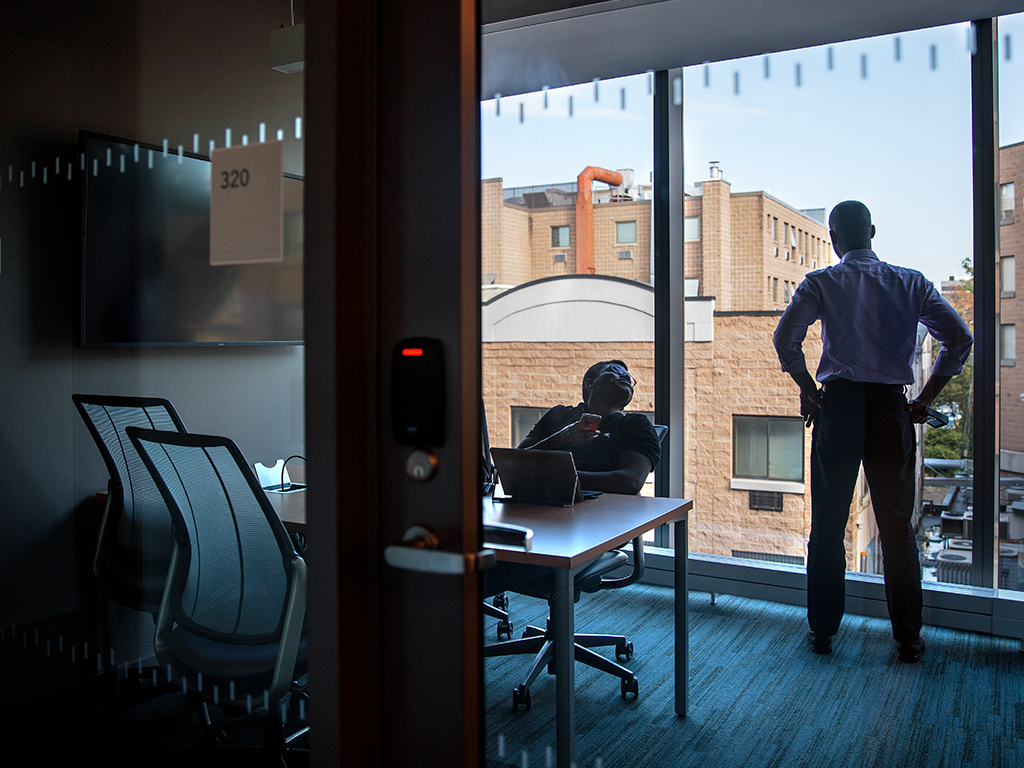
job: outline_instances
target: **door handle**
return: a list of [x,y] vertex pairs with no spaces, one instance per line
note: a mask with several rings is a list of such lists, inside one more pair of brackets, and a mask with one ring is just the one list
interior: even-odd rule
[[446,552],[439,549],[439,541],[436,535],[425,526],[413,525],[404,533],[402,545],[388,545],[384,551],[385,562],[398,569],[427,573],[455,575],[470,573],[492,567],[497,561],[494,551],[487,549],[474,553]]

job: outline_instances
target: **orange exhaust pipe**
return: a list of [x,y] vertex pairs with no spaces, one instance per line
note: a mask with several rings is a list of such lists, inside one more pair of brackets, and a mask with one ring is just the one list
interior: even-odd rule
[[576,235],[576,274],[595,274],[593,244],[593,213],[591,184],[595,180],[615,186],[621,185],[623,180],[621,173],[597,167],[588,166],[578,175],[575,207]]

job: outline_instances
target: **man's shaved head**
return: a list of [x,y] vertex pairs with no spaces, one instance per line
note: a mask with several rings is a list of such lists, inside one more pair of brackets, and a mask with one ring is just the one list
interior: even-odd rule
[[850,250],[870,248],[870,243],[874,233],[870,212],[864,204],[858,201],[849,200],[837,204],[833,209],[829,218],[830,235],[837,246],[836,251],[841,256]]

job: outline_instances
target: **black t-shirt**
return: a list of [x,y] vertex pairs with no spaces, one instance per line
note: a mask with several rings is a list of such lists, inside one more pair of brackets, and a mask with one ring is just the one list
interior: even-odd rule
[[[597,438],[571,449],[577,469],[581,471],[611,471],[619,468],[619,456],[621,450],[637,451],[650,459],[653,468],[660,460],[661,448],[657,433],[648,418],[642,414],[634,412],[618,412],[602,420],[598,428],[602,434]],[[527,436],[539,440],[544,439],[579,420],[586,411],[585,404],[581,403],[574,407],[561,405],[552,408],[540,418]]]

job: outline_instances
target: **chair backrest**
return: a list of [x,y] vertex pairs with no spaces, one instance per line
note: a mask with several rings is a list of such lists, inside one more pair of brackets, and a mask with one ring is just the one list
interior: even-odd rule
[[165,563],[169,560],[171,545],[171,526],[167,508],[153,480],[125,435],[125,428],[132,426],[170,431],[187,432],[170,402],[165,399],[76,394],[71,397],[88,428],[104,460],[110,479],[107,491],[116,497],[107,503],[113,517],[103,534],[113,537],[120,546],[138,553],[141,558],[155,558]]
[[297,557],[289,536],[237,446],[228,438],[132,428],[126,432],[154,479],[170,511],[173,522],[175,553],[161,611],[161,624],[166,609],[184,630],[209,639],[246,644],[272,642],[281,638],[293,573],[292,560]]

